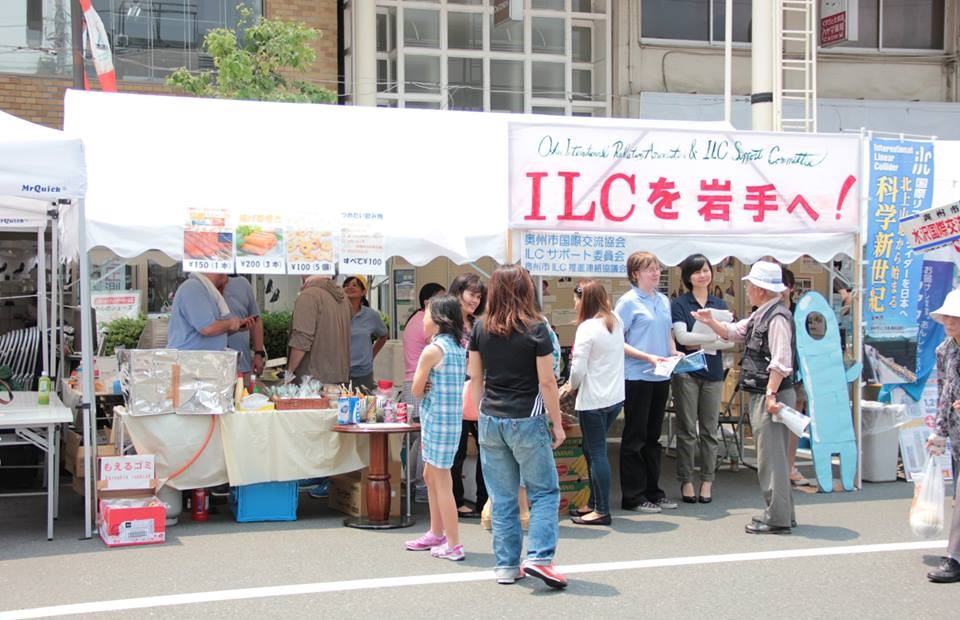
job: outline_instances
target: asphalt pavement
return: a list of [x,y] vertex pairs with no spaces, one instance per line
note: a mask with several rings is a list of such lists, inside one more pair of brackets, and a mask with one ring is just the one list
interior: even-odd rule
[[[46,541],[43,498],[0,498],[0,617],[199,617],[218,618],[287,617],[497,618],[524,615],[600,618],[652,614],[699,618],[849,617],[882,618],[949,618],[960,603],[960,584],[928,584],[924,573],[939,562],[947,533],[931,541],[918,540],[910,531],[907,518],[914,485],[902,482],[866,484],[856,492],[814,493],[811,489],[795,491],[799,525],[789,536],[760,536],[744,534],[743,526],[760,510],[761,500],[753,470],[720,470],[711,504],[687,505],[652,516],[615,510],[612,527],[577,526],[562,518],[556,562],[570,580],[566,591],[553,591],[531,577],[509,586],[495,584],[490,536],[475,519],[460,521],[467,560],[455,563],[404,550],[403,541],[417,537],[427,529],[427,506],[414,504],[418,523],[407,530],[371,531],[344,528],[341,515],[302,491],[298,521],[237,524],[225,505],[205,523],[193,523],[186,514],[161,545],[109,549],[97,538],[82,540],[82,500],[66,486],[62,493],[55,541]],[[661,483],[671,497],[678,498],[673,459],[666,457]]]

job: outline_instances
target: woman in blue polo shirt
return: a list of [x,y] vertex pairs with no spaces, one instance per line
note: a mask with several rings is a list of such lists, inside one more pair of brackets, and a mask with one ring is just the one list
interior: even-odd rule
[[628,278],[634,287],[617,301],[615,312],[624,324],[625,378],[624,426],[621,445],[620,470],[623,509],[647,513],[658,513],[663,509],[676,509],[677,503],[669,499],[659,485],[661,466],[661,446],[659,441],[670,387],[669,377],[655,374],[654,369],[658,362],[677,353],[671,331],[671,311],[669,299],[657,290],[662,266],[653,253],[638,251],[628,257],[626,267]]
[[[710,503],[712,499],[712,484],[715,478],[718,446],[717,431],[722,392],[723,368],[721,350],[733,347],[733,343],[723,340],[713,332],[706,334],[692,332],[695,321],[691,313],[704,308],[727,310],[727,304],[720,298],[709,293],[713,278],[713,269],[707,258],[700,253],[688,257],[680,264],[682,281],[688,292],[677,297],[672,304],[673,333],[680,352],[687,354],[703,348],[707,364],[705,370],[673,375],[673,394],[677,418],[677,476],[681,486],[682,501],[688,503]],[[699,493],[695,494],[693,480],[695,455],[699,439],[700,483]]]

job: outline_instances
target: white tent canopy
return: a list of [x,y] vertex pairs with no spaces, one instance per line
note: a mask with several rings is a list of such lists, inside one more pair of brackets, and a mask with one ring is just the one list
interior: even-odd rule
[[[102,245],[126,259],[154,249],[178,260],[182,257],[183,229],[187,208],[214,207],[235,211],[260,210],[289,215],[319,213],[334,215],[347,210],[378,211],[384,213],[386,253],[420,266],[441,255],[463,264],[487,256],[501,262],[506,260],[508,180],[506,161],[508,123],[531,118],[516,115],[255,102],[67,91],[64,127],[83,138],[91,171],[87,201],[88,250]],[[673,127],[676,123],[622,119],[556,118],[556,124]],[[686,127],[728,129],[723,123],[685,123]]]
[[79,139],[66,137],[63,132],[31,123],[0,111],[0,204],[5,204],[5,197],[20,197],[50,202],[62,198],[75,198],[83,195],[86,187],[83,147]]

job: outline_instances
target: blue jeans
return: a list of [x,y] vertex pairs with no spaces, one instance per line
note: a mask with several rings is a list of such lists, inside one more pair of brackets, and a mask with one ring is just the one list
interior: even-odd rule
[[534,564],[548,565],[552,562],[559,534],[558,515],[560,497],[557,473],[552,451],[552,438],[546,416],[515,419],[493,417],[481,412],[479,418],[480,456],[489,495],[492,501],[492,532],[497,575],[514,577],[520,565],[523,537],[519,518],[518,491],[522,477],[531,505],[527,549],[527,560]]
[[578,411],[583,438],[582,447],[587,463],[591,494],[588,507],[603,515],[610,515],[611,470],[607,453],[607,435],[622,408],[622,402],[600,409]]

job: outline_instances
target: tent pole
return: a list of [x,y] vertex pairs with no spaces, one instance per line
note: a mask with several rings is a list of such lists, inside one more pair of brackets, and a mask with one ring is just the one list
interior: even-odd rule
[[50,361],[48,341],[49,343],[48,326],[49,316],[47,298],[46,263],[46,245],[45,240],[46,226],[38,230],[37,277],[37,308],[38,326],[40,333],[40,343],[42,359],[42,372],[49,376]]
[[84,469],[87,474],[84,478],[84,494],[85,538],[91,538],[93,514],[91,508],[94,490],[92,481],[96,476],[91,446],[91,440],[96,444],[96,419],[94,407],[93,332],[90,292],[90,269],[85,226],[85,202],[82,197],[78,202],[79,286],[79,305],[81,309],[81,325],[82,391],[81,404],[83,420]]
[[57,351],[60,338],[59,313],[58,314],[60,296],[59,291],[60,282],[59,275],[59,220],[55,213],[52,220],[51,235],[51,289],[50,312],[50,338],[49,345],[51,369],[49,374],[53,378],[59,377],[62,366],[58,363]]

